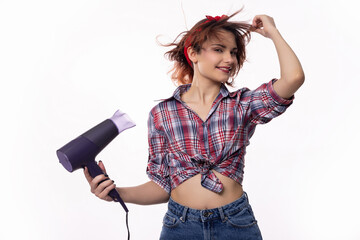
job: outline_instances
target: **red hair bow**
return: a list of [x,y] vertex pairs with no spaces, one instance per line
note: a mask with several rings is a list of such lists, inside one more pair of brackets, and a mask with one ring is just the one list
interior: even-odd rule
[[[207,15],[206,14],[206,18],[209,20],[206,20],[203,24],[213,21],[219,21],[221,19],[228,17],[227,15],[217,16],[214,17]],[[187,47],[187,44],[185,44],[184,50],[184,54],[189,65],[192,67],[192,63],[190,59],[189,58],[187,51],[188,47],[190,47],[191,45],[190,43]],[[200,31],[202,29],[200,28],[196,31]],[[189,39],[187,39],[186,42],[189,42]]]
[[223,18],[227,17],[227,15],[217,16],[213,17],[208,15],[206,15],[207,20],[208,19],[205,23],[215,20],[216,21],[218,21]]

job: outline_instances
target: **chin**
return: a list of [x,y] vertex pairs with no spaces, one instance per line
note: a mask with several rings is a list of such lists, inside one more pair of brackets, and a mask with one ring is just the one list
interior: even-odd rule
[[217,82],[222,83],[226,84],[225,83],[230,79],[228,78],[224,78],[222,79],[218,79]]

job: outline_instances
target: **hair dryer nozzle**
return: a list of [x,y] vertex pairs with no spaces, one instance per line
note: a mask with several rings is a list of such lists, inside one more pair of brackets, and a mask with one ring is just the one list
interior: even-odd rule
[[117,110],[111,118],[110,118],[118,129],[119,133],[120,133],[125,130],[133,127],[137,125],[130,119],[130,118],[127,114],[122,112],[119,110]]

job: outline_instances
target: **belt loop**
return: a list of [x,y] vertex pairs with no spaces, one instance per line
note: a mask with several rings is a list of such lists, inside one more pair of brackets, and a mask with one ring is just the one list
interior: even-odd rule
[[244,190],[243,194],[244,194],[247,201],[249,204],[249,199],[247,194]]
[[182,216],[180,218],[181,221],[184,222],[185,222],[187,210],[188,210],[188,207],[185,206],[183,212]]
[[221,207],[218,208],[222,222],[225,222],[227,219],[227,215],[226,217],[223,211],[223,208]]

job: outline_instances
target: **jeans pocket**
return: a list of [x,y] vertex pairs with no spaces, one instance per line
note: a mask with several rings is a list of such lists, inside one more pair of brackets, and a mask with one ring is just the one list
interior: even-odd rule
[[256,224],[257,222],[253,214],[250,206],[246,206],[248,207],[243,208],[239,211],[231,214],[227,216],[227,221],[231,226],[239,228],[243,228],[250,227]]
[[176,227],[179,223],[180,222],[179,218],[175,215],[168,211],[165,215],[163,219],[163,226],[170,228],[172,228]]

